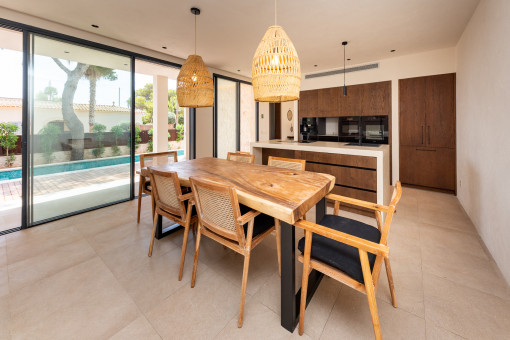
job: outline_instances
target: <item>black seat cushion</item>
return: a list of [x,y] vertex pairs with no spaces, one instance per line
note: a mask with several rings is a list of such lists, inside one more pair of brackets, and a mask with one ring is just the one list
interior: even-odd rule
[[[263,233],[269,229],[274,226],[274,218],[270,216],[264,214],[260,214],[254,218],[254,223],[253,234],[253,238]],[[245,214],[252,210],[254,210],[244,205],[240,204],[241,215]],[[247,236],[248,224],[247,222],[244,226],[244,230],[245,236]]]
[[[312,239],[311,258],[318,260],[340,270],[360,283],[364,283],[364,281],[358,249],[353,247],[317,234],[313,234]],[[381,234],[378,229],[362,222],[339,216],[333,215],[326,215],[318,224],[322,225],[335,230],[365,239],[376,243],[380,243]],[[372,271],[376,257],[373,253],[368,253],[370,268]],[[303,237],[298,244],[298,248],[302,253],[304,252],[305,238]]]

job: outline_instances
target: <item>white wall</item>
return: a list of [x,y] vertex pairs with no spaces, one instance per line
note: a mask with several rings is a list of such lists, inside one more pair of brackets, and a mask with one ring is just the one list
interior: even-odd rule
[[[399,179],[399,153],[398,114],[399,110],[398,95],[398,79],[400,79],[438,74],[451,73],[456,72],[456,51],[455,47],[402,56],[397,56],[379,61],[379,68],[351,73],[346,73],[346,84],[351,85],[392,80],[392,172],[393,176],[392,181],[394,183]],[[343,85],[343,75],[338,75],[309,79],[305,79],[303,74],[301,89],[304,90],[333,87],[339,86]],[[356,66],[353,64],[346,67]]]
[[471,219],[506,279],[510,283],[510,151],[508,137],[510,130],[509,90],[510,86],[510,0],[484,0],[479,5],[462,36],[457,47],[457,162],[458,198]]
[[269,103],[261,102],[259,104],[259,139],[260,141],[264,141],[269,140]]

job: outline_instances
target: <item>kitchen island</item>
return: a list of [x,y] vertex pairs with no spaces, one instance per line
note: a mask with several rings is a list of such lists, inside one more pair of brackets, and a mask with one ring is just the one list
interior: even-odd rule
[[392,193],[390,179],[390,145],[368,146],[347,145],[347,143],[314,141],[310,143],[304,143],[288,140],[270,140],[268,141],[255,142],[251,144],[251,150],[255,157],[255,163],[262,164],[267,164],[267,158],[271,156],[302,159],[306,159],[306,170],[316,172],[327,173],[336,177],[335,186],[332,193],[386,205],[390,202]]

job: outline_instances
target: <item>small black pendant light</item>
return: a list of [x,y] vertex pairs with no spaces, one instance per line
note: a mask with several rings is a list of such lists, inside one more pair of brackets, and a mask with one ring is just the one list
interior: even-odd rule
[[348,43],[347,41],[343,41],[342,44],[344,48],[344,68],[343,72],[344,76],[343,95],[343,96],[347,96],[347,88],[345,82],[345,69],[346,71],[345,64],[346,60],[345,51],[346,46]]

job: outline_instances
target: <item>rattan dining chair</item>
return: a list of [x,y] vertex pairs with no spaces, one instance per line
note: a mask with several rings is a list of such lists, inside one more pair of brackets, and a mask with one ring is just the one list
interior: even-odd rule
[[[170,151],[166,152],[150,153],[139,154],[140,164],[140,170],[146,167],[177,162],[178,160],[176,151]],[[141,201],[143,194],[147,194],[151,196],[152,214],[154,217],[154,201],[151,194],[151,187],[150,178],[140,174],[139,182],[138,199],[137,224],[140,222],[141,206]]]
[[151,237],[148,256],[152,256],[154,240],[159,216],[165,217],[185,227],[184,232],[181,257],[178,280],[180,281],[182,277],[189,232],[190,226],[195,234],[196,226],[198,220],[193,208],[193,193],[182,194],[180,183],[176,172],[162,171],[158,171],[152,168],[148,168],[150,172],[150,178],[152,185],[152,194],[154,198],[155,206],[155,210]]
[[[306,166],[306,160],[286,158],[272,156],[268,156],[268,166],[272,166],[292,170],[297,170],[304,171]],[[281,243],[279,238],[281,225],[279,220],[275,218],[275,228],[276,230],[278,254],[280,254]],[[279,256],[278,260],[279,266],[281,263],[281,259]],[[306,220],[306,213],[302,218]]]
[[243,270],[240,309],[238,320],[238,327],[242,327],[246,289],[251,252],[260,242],[274,230],[274,218],[250,209],[240,207],[235,189],[231,186],[215,183],[209,180],[194,178],[190,179],[198,216],[198,223],[195,254],[191,284],[192,289],[195,285],[201,236],[206,236],[244,256],[244,266]]
[[[303,335],[308,281],[308,276],[312,269],[319,271],[342,283],[367,295],[368,302],[376,340],[382,338],[375,296],[377,291],[378,283],[382,263],[384,260],[392,301],[392,305],[397,308],[397,303],[389,258],[389,248],[386,243],[392,219],[402,193],[401,183],[397,181],[389,207],[333,194],[327,194],[326,198],[334,200],[334,215],[325,215],[318,224],[303,220],[297,221],[295,226],[305,229],[305,237],[298,242],[298,249],[303,253],[298,258],[303,264],[299,326],[299,334]],[[339,216],[340,201],[345,203],[374,211],[377,228],[355,220]],[[386,214],[383,222],[382,212]]]
[[248,163],[253,164],[254,162],[255,156],[249,153],[245,152],[238,151],[236,152],[228,152],[227,156],[227,160]]

